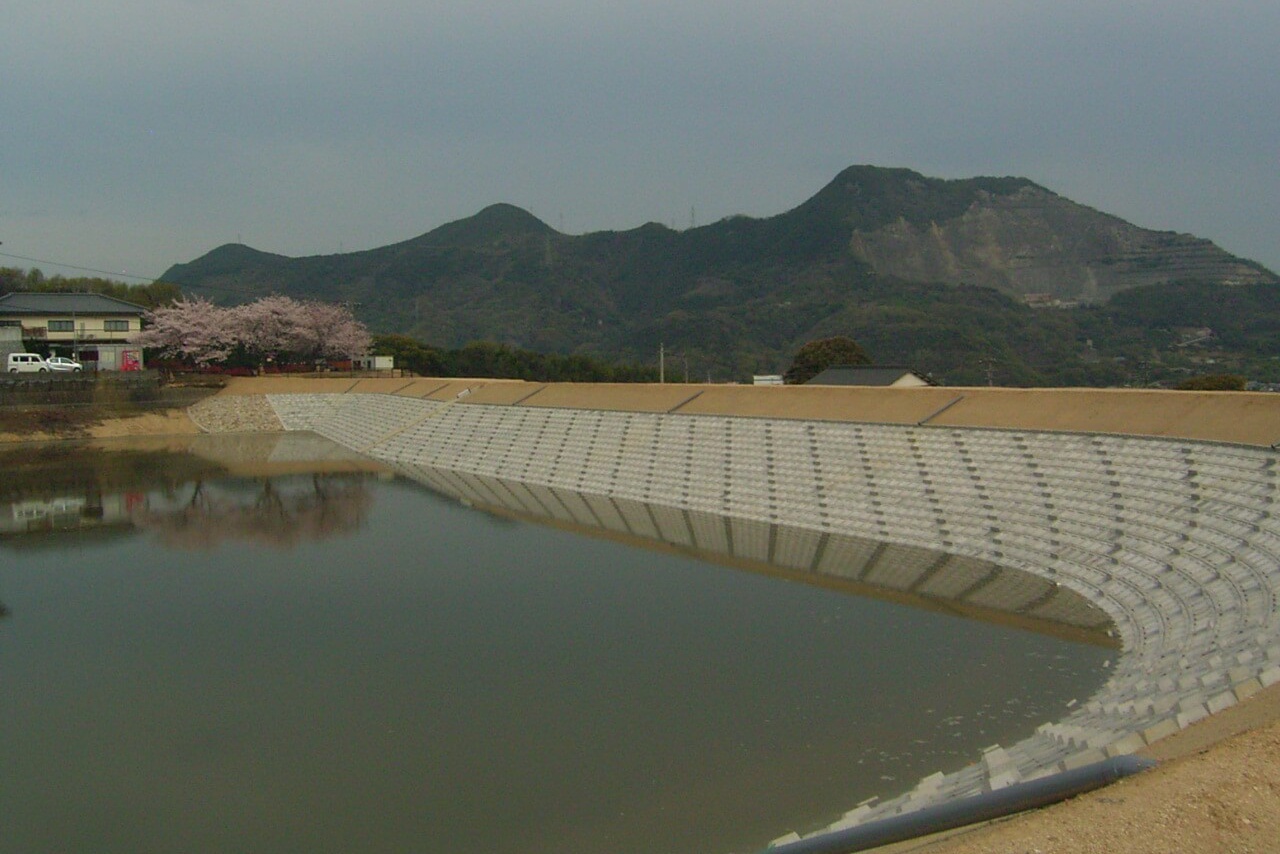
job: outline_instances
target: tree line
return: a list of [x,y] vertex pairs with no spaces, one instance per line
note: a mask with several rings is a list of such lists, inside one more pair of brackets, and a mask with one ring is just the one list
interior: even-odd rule
[[477,341],[455,349],[437,348],[405,335],[374,335],[373,350],[374,354],[395,356],[396,365],[422,376],[498,378],[545,382],[657,382],[658,370],[654,366],[629,363],[612,363],[582,355],[545,354],[487,341]]
[[26,270],[9,267],[0,267],[0,296],[16,292],[59,293],[94,293],[130,302],[145,308],[153,308],[167,304],[181,297],[181,287],[175,284],[160,281],[135,285],[99,277],[66,277],[59,275],[47,276],[37,268]]
[[[806,330],[811,344],[846,335],[858,342],[859,352],[845,352],[836,362],[862,363],[870,352],[881,362],[905,364],[951,385],[985,384],[1089,386],[1202,384],[1206,361],[1238,383],[1240,374],[1263,381],[1279,380],[1280,290],[1270,286],[1221,287],[1192,281],[1137,288],[1117,294],[1108,304],[1061,311],[1034,311],[991,289],[880,281],[862,286],[864,300],[855,308],[823,304],[805,306],[805,316],[822,318]],[[395,356],[397,365],[425,376],[486,376],[540,381],[651,382],[658,379],[656,366],[613,361],[596,351],[591,356],[548,353],[483,340],[448,349],[400,334],[371,336],[375,353]],[[297,312],[277,310],[269,323],[254,321],[252,311],[236,305],[203,330],[171,331],[168,341],[146,345],[193,363],[242,368],[365,354],[344,335],[326,336],[303,320],[290,332],[280,318]],[[786,346],[765,347],[754,328],[719,315],[722,324],[690,316],[686,324],[660,324],[648,330],[646,344],[664,340],[691,358],[710,361],[713,351],[753,363],[763,372],[788,358]],[[159,281],[146,285],[130,285],[105,278],[46,276],[40,271],[0,267],[0,295],[15,291],[100,293],[156,310],[185,301],[178,285]],[[1208,345],[1188,349],[1177,342],[1177,328],[1210,326],[1216,335]],[[798,352],[787,382],[803,382],[812,369],[812,351]],[[238,322],[241,328],[230,340],[208,338],[219,329],[232,330]],[[154,316],[149,316],[148,333],[157,326]],[[347,328],[344,319],[333,328]]]

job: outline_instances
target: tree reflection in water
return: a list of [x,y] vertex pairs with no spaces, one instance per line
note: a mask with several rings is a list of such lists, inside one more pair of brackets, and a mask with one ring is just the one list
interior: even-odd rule
[[[244,541],[286,550],[304,541],[319,540],[356,531],[364,524],[373,499],[364,475],[318,473],[304,476],[228,481],[197,480],[187,485],[189,496],[174,495],[170,506],[151,506],[136,511],[131,519],[139,529],[154,532],[167,546],[193,550],[211,550],[225,542]],[[251,491],[242,488],[247,483],[257,484]]]

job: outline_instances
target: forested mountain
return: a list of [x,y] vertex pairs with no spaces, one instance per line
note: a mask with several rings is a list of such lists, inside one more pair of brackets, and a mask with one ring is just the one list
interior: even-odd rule
[[169,270],[163,279],[222,303],[239,302],[270,293],[356,303],[359,315],[377,332],[405,333],[444,348],[482,339],[547,352],[651,362],[664,344],[679,375],[687,363],[692,378],[739,379],[754,372],[780,373],[800,343],[835,334],[853,336],[878,363],[907,363],[949,382],[1112,384],[1199,372],[1198,360],[1259,375],[1280,370],[1268,354],[1280,354],[1278,280],[1272,272],[1189,235],[1149,231],[1080,205],[1022,178],[931,179],[909,170],[858,166],[847,169],[813,197],[788,212],[765,218],[737,216],[681,232],[653,223],[629,230],[563,235],[522,209],[501,203],[402,243],[355,253],[289,259],[233,243]]

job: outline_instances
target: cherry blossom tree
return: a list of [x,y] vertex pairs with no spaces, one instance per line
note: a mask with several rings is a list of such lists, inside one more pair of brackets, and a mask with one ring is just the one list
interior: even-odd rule
[[299,323],[297,345],[302,356],[315,360],[348,359],[367,354],[372,344],[372,338],[365,326],[355,319],[349,307],[344,305],[312,301],[303,304]]
[[298,301],[284,296],[271,296],[237,307],[233,323],[238,339],[249,353],[264,361],[294,360],[308,362],[332,359],[345,359],[363,355],[368,352],[372,339],[364,325],[356,320],[347,306],[316,301]]
[[143,315],[148,326],[132,340],[141,346],[157,349],[162,356],[189,359],[200,365],[223,361],[239,349],[255,363],[344,359],[365,355],[369,350],[372,340],[367,328],[356,320],[347,306],[316,301],[300,301],[284,296],[271,296],[230,308],[220,308],[201,298],[183,299]]
[[247,354],[260,364],[271,361],[278,361],[286,354],[295,353],[298,343],[298,330],[303,320],[302,305],[299,301],[283,296],[269,296],[230,309],[230,325],[238,342],[243,346]]
[[206,365],[226,359],[235,348],[237,342],[229,321],[229,312],[200,297],[179,299],[168,305],[144,312],[145,328],[131,339],[131,343],[156,350],[164,357],[189,359],[199,365]]
[[133,511],[130,518],[139,529],[153,531],[168,545],[188,550],[212,550],[227,542],[241,541],[262,543],[281,549],[290,549],[303,542],[349,535],[364,526],[373,503],[373,496],[364,477],[344,474],[313,474],[309,483],[300,480],[261,478],[257,492],[231,491],[198,479],[192,484],[189,498],[160,507],[147,506]]

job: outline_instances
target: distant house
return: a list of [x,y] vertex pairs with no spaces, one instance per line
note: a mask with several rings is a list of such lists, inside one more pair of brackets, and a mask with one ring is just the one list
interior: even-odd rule
[[15,292],[0,297],[0,328],[20,328],[23,341],[47,344],[50,355],[65,355],[82,362],[87,370],[136,370],[142,367],[142,349],[129,343],[129,338],[140,332],[144,307],[100,294]]
[[367,355],[365,356],[357,357],[351,361],[353,370],[376,371],[389,371],[395,368],[394,356],[386,355]]
[[898,366],[835,365],[827,368],[807,382],[806,385],[831,385],[893,387],[920,387],[936,385],[933,381],[909,368]]
[[1077,308],[1081,303],[1077,300],[1064,300],[1047,293],[1028,293],[1023,296],[1023,303],[1033,309],[1068,309]]

